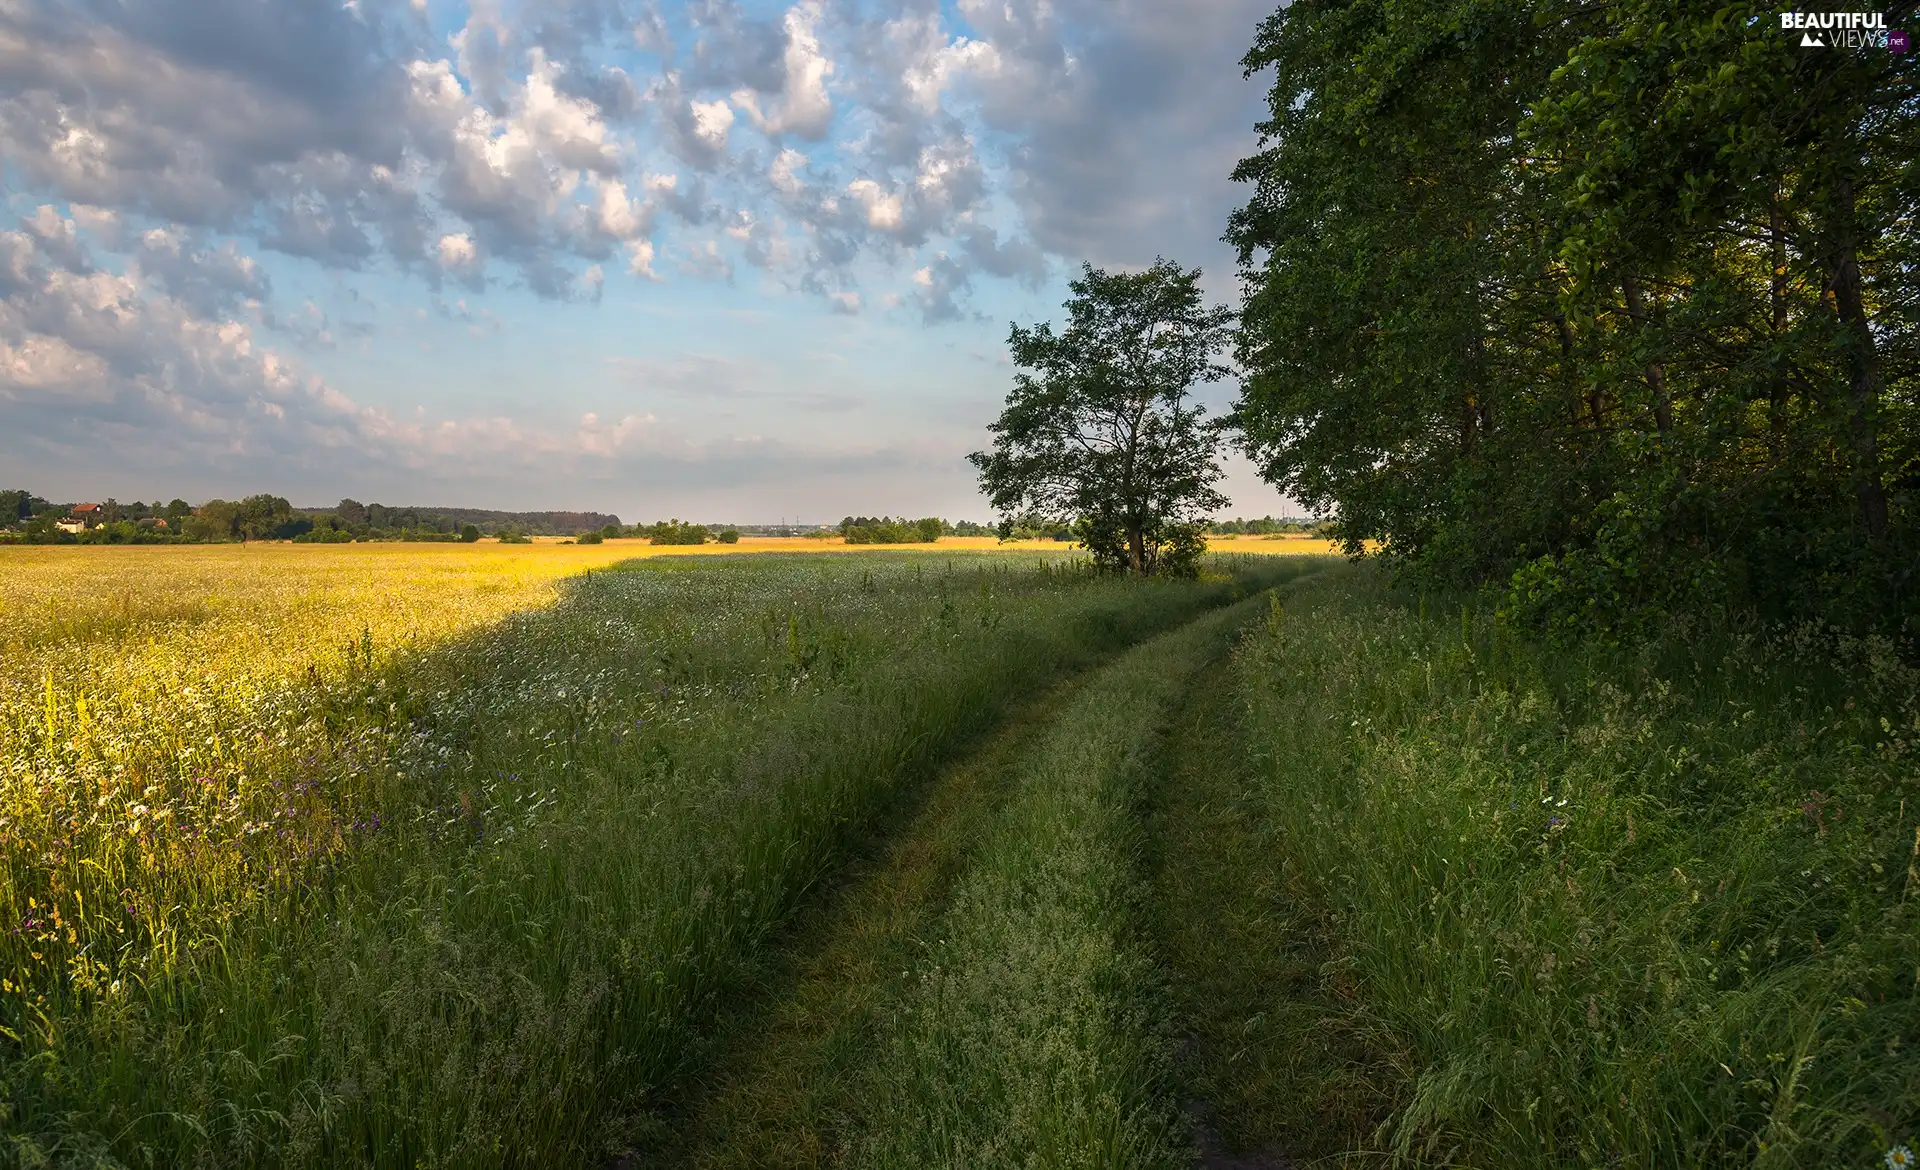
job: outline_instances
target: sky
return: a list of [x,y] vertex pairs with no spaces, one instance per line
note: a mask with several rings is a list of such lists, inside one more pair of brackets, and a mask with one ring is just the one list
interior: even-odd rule
[[[63,501],[230,497],[268,491],[305,506],[351,497],[394,504],[615,511],[625,520],[833,521],[848,513],[989,518],[968,463],[1009,390],[1008,324],[1058,320],[1078,266],[1139,268],[1161,255],[1202,270],[1214,301],[1237,297],[1232,253],[1219,239],[1243,191],[1227,175],[1252,148],[1264,90],[1238,66],[1272,0],[468,0],[0,0],[0,483]],[[1229,514],[1279,514],[1285,502],[1236,455],[1228,460]],[[1232,400],[1230,382],[1203,395],[1218,409]]]

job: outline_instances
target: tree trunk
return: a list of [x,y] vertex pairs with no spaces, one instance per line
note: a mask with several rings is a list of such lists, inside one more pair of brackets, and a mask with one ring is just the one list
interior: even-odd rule
[[[1668,394],[1663,363],[1651,362],[1647,365],[1645,373],[1653,398],[1656,425],[1659,435],[1666,436],[1672,427],[1672,407]],[[1637,325],[1644,326],[1647,316],[1641,289],[1636,279],[1630,275],[1622,277],[1621,286],[1628,313]]]
[[1877,447],[1876,420],[1881,383],[1875,342],[1865,312],[1858,252],[1858,226],[1851,178],[1843,176],[1836,180],[1834,194],[1839,222],[1838,243],[1833,281],[1836,309],[1843,328],[1849,379],[1850,410],[1848,427],[1853,453],[1853,479],[1862,521],[1869,536],[1877,541],[1885,535],[1888,521],[1888,507],[1881,479]]
[[1139,575],[1144,574],[1145,556],[1143,526],[1139,521],[1130,519],[1127,526],[1129,562],[1132,573]]
[[1561,370],[1573,399],[1572,406],[1574,422],[1577,426],[1582,408],[1596,433],[1604,430],[1606,405],[1604,388],[1596,378],[1584,394],[1578,389],[1578,374],[1573,359],[1575,340],[1571,323],[1565,315],[1556,313],[1553,317],[1557,332],[1561,356]]
[[[1770,253],[1771,270],[1769,295],[1773,341],[1777,346],[1788,325],[1787,282],[1787,248],[1781,187],[1777,181],[1769,209]],[[1776,458],[1781,457],[1786,445],[1786,410],[1790,391],[1787,380],[1783,374],[1775,377],[1770,393],[1769,412],[1770,447]]]

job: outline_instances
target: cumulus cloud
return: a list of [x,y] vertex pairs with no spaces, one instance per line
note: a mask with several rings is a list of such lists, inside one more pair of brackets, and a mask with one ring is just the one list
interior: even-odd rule
[[[42,444],[76,446],[92,437],[167,432],[171,451],[290,450],[290,422],[319,445],[336,445],[360,430],[361,415],[319,379],[303,376],[279,354],[258,344],[252,326],[219,311],[230,299],[231,285],[249,280],[247,258],[220,251],[194,251],[166,235],[150,238],[139,262],[120,272],[61,264],[58,250],[39,247],[41,236],[0,232],[0,254],[19,259],[23,241],[28,249],[19,282],[0,303],[0,390],[22,435]],[[155,279],[170,259],[177,264],[172,277]]]
[[138,4],[0,0],[0,149],[13,199],[0,250],[0,396],[49,437],[164,417],[189,450],[270,450],[289,433],[325,435],[404,465],[453,443],[585,457],[589,445],[631,452],[644,427],[613,437],[630,412],[603,409],[592,424],[543,431],[502,417],[432,425],[387,416],[302,372],[269,341],[321,349],[351,332],[304,298],[313,287],[354,288],[396,278],[424,313],[458,290],[467,327],[496,330],[503,289],[586,304],[669,279],[731,280],[741,264],[761,289],[802,293],[821,316],[899,305],[930,325],[977,319],[974,300],[1002,281],[1033,287],[1081,260],[1131,266],[1163,253],[1224,275],[1223,217],[1239,195],[1225,175],[1251,143],[1260,85],[1241,80],[1236,61],[1273,0],[1045,0],[898,0],[879,11],[863,0],[477,0],[452,35],[399,0],[145,0]]
[[[68,6],[49,0],[17,0],[0,11],[0,147],[32,192],[122,218],[250,239],[260,247],[347,271],[387,263],[433,282],[451,274],[479,289],[502,271],[543,296],[578,296],[585,269],[656,230],[660,210],[691,231],[715,222],[714,194],[735,207],[778,202],[793,238],[777,248],[764,229],[750,240],[756,265],[784,253],[800,287],[831,287],[858,258],[925,265],[932,244],[980,276],[1032,275],[1035,252],[1102,263],[1139,263],[1154,253],[1217,255],[1220,221],[1235,196],[1223,176],[1245,146],[1258,95],[1233,66],[1266,0],[1058,0],[1032,5],[956,0],[961,24],[929,0],[909,0],[878,22],[855,0],[805,0],[750,12],[736,0],[696,0],[673,11],[615,0],[496,0],[472,6],[466,24],[437,45],[424,21],[391,7],[316,0],[157,0],[137,6]],[[970,224],[995,200],[1004,238],[987,247]],[[647,189],[650,172],[692,174],[679,188]],[[437,244],[464,235],[474,249],[453,263]],[[994,159],[980,158],[982,133],[995,137]],[[664,150],[683,167],[657,165]]]
[[[639,467],[722,468],[731,478],[762,481],[778,468],[820,467],[837,455],[778,442],[695,440],[641,410],[605,417],[587,412],[574,427],[548,427],[499,414],[437,419],[361,403],[264,343],[256,328],[232,316],[210,315],[139,274],[71,264],[61,251],[72,227],[83,249],[86,232],[70,218],[33,216],[20,228],[0,232],[0,271],[10,283],[0,306],[0,394],[10,425],[0,432],[0,455],[16,458],[30,453],[64,460],[111,449],[130,471],[183,477],[209,465],[271,472],[278,486],[348,470],[374,476],[395,470],[452,479],[510,472],[537,477],[589,479]],[[326,313],[308,301],[289,317],[288,326],[317,347],[333,342]],[[782,397],[806,410],[846,410],[858,400],[810,392]],[[717,363],[670,373],[671,389],[694,393],[702,376],[730,366]],[[715,389],[723,397],[753,392],[725,376]],[[478,322],[482,316],[461,301],[448,311]],[[596,269],[581,276],[583,286],[598,286]],[[153,248],[171,253],[174,241],[153,240]],[[758,369],[754,378],[763,389],[773,381]]]
[[660,279],[653,267],[655,252],[653,242],[646,240],[633,240],[629,246],[627,271],[631,274],[655,281]]
[[959,320],[966,315],[961,303],[965,294],[971,290],[971,273],[967,266],[944,252],[940,252],[927,264],[913,273],[912,281],[914,288],[908,299],[920,312],[924,321],[929,324]]
[[691,102],[689,106],[694,135],[716,152],[724,152],[728,132],[734,121],[733,111],[725,101],[714,101],[709,103]]
[[445,268],[452,270],[464,269],[473,265],[478,260],[478,252],[471,237],[465,233],[449,233],[440,238],[437,245],[437,254],[440,264]]
[[820,0],[804,0],[786,12],[783,22],[785,41],[781,56],[781,77],[778,94],[763,112],[759,91],[747,87],[734,92],[733,101],[742,108],[754,125],[770,137],[790,133],[815,141],[826,136],[834,115],[833,103],[827,88],[827,78],[834,73],[834,64],[824,50],[817,32],[824,13]]
[[903,200],[900,194],[888,190],[872,179],[859,179],[848,184],[847,193],[862,210],[866,225],[881,232],[894,232],[901,227],[904,216]]
[[1225,178],[1254,144],[1251,128],[1261,112],[1261,86],[1241,77],[1236,60],[1272,7],[1271,0],[1199,0],[1174,6],[1147,0],[1062,0],[1032,7],[1001,4],[999,0],[958,0],[961,12],[993,52],[974,61],[968,81],[989,127],[1013,139],[1010,190],[1037,245],[1059,257],[1102,264],[1141,265],[1159,253],[1222,268],[1229,256],[1218,240],[1228,212],[1245,195]]
[[791,148],[784,148],[769,166],[768,178],[773,188],[785,196],[796,196],[803,190],[805,185],[798,175],[799,170],[805,167],[808,161],[805,155]]

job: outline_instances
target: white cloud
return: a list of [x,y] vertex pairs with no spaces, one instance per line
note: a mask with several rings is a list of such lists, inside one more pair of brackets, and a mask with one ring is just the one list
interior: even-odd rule
[[440,237],[437,244],[437,254],[440,264],[447,269],[465,269],[477,260],[477,250],[470,236],[464,233],[449,233]]
[[769,168],[769,180],[778,191],[789,196],[797,195],[804,187],[803,181],[798,178],[796,172],[807,165],[807,156],[791,148],[786,148],[779,153]]
[[1000,53],[993,44],[961,36],[948,40],[937,11],[904,16],[888,23],[884,30],[892,51],[894,69],[912,107],[924,116],[940,113],[945,92],[959,79],[969,74],[992,75],[1001,69]]
[[598,196],[596,208],[596,219],[599,230],[615,240],[629,240],[647,230],[650,211],[628,196],[625,182],[616,178],[598,180]]
[[698,278],[724,280],[731,279],[733,272],[733,264],[720,249],[715,241],[709,239],[698,244],[686,246],[682,251],[680,269],[684,274]]
[[728,132],[735,119],[732,109],[723,99],[707,103],[691,102],[689,107],[693,122],[695,134],[714,151],[724,151]]
[[651,241],[644,239],[631,240],[628,246],[628,272],[633,275],[656,281],[661,279],[653,268],[655,249]]
[[588,454],[603,457],[613,457],[642,444],[655,436],[657,417],[652,414],[627,414],[612,423],[603,423],[597,413],[590,412],[583,415],[576,432],[576,439],[580,450]]
[[863,209],[866,222],[870,227],[885,232],[891,232],[899,229],[903,220],[903,202],[900,195],[888,191],[878,183],[870,179],[859,179],[848,184],[846,191]]
[[787,40],[782,58],[784,79],[778,100],[771,110],[763,112],[757,95],[750,89],[735,90],[732,97],[758,129],[770,137],[788,133],[815,140],[825,137],[834,115],[833,105],[826,83],[835,66],[826,54],[817,33],[824,12],[820,0],[804,0],[786,13],[783,24]]

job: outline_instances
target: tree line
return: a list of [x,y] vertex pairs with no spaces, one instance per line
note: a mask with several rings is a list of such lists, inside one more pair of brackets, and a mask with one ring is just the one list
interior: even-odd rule
[[[1297,0],[1263,22],[1244,67],[1273,77],[1258,150],[1233,172],[1251,192],[1226,225],[1244,288],[1238,310],[1203,304],[1195,272],[1164,261],[1131,275],[1083,266],[1062,328],[1013,326],[1008,342],[1018,373],[989,450],[971,456],[1006,536],[1021,527],[1069,523],[1101,564],[1121,571],[1191,571],[1218,494],[1219,446],[1237,442],[1271,483],[1321,517],[1352,554],[1373,549],[1411,580],[1494,590],[1509,620],[1559,637],[1650,628],[1672,614],[1713,612],[1920,635],[1915,508],[1920,466],[1920,57],[1870,49],[1803,49],[1768,10],[1661,3]],[[1191,400],[1195,388],[1233,374],[1240,384],[1233,411],[1211,419]]]
[[[390,506],[345,498],[332,508],[295,508],[286,498],[263,492],[236,500],[210,499],[195,507],[179,497],[167,503],[135,501],[127,505],[110,498],[97,505],[56,504],[25,489],[0,490],[0,540],[31,543],[193,543],[270,540],[321,543],[383,540],[473,542],[485,535],[520,541],[535,535],[571,535],[619,526],[618,516],[591,512],[516,512]],[[77,520],[85,525],[78,532],[65,529]]]
[[1616,3],[1437,0],[1389,5],[1299,0],[1266,21],[1244,65],[1275,73],[1260,150],[1235,172],[1253,191],[1229,225],[1247,287],[1236,347],[1246,380],[1234,422],[1268,479],[1308,505],[1330,511],[1350,549],[1377,540],[1388,559],[1416,577],[1499,588],[1511,618],[1553,632],[1607,631],[1704,609],[1917,633],[1915,491],[1920,485],[1920,270],[1917,60],[1884,50],[1803,49],[1768,9],[1622,0]]

